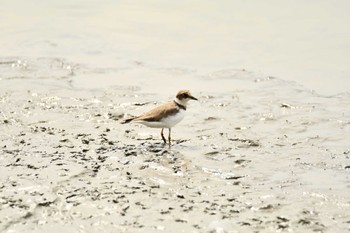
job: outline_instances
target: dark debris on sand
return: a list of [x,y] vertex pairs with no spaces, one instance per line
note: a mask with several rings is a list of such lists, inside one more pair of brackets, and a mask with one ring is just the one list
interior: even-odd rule
[[[350,216],[348,211],[349,199],[345,191],[348,187],[349,173],[348,121],[349,111],[335,107],[340,100],[345,107],[349,100],[345,97],[323,98],[298,89],[283,90],[287,85],[278,79],[256,82],[248,78],[257,90],[237,90],[233,93],[201,93],[200,107],[192,109],[186,121],[175,130],[172,149],[162,143],[158,131],[134,125],[120,125],[119,121],[128,113],[134,113],[152,102],[154,96],[135,94],[136,87],[89,91],[72,88],[71,73],[57,76],[58,85],[49,91],[45,88],[27,91],[0,92],[0,232],[57,232],[102,232],[314,232],[344,232],[349,229]],[[224,70],[208,76],[241,81],[241,77],[250,77],[251,73],[241,70]],[[67,62],[59,59],[50,62],[66,68]],[[67,89],[55,88],[67,84]],[[288,103],[293,96],[293,104]],[[327,135],[322,135],[326,128]]]

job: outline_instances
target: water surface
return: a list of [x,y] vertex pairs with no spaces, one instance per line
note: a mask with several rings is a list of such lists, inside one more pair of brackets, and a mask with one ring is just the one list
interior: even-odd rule
[[178,1],[174,2],[152,1],[98,1],[94,0],[84,1],[25,1],[2,1],[0,20],[1,35],[1,56],[38,57],[59,57],[78,63],[90,64],[97,67],[118,67],[120,63],[133,61],[150,64],[159,67],[177,67],[208,71],[228,68],[245,69],[259,73],[299,82],[308,89],[317,91],[323,94],[331,95],[341,92],[348,92],[350,84],[350,45],[350,30],[349,1],[343,0],[334,2],[327,0],[314,1],[288,0],[283,2],[274,0],[263,1]]

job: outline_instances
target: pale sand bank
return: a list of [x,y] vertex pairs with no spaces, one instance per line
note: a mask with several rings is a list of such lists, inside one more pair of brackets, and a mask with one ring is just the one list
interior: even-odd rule
[[[128,62],[114,69],[76,64],[60,59],[36,59],[2,58],[0,62],[1,77],[0,84],[0,204],[0,228],[3,232],[245,232],[348,232],[350,224],[350,199],[348,193],[350,186],[350,127],[349,94],[323,96],[306,90],[298,84],[244,70],[230,69],[209,72],[181,68],[155,67],[146,63]],[[170,150],[162,145],[158,130],[135,125],[121,125],[118,121],[126,114],[138,114],[161,102],[172,99],[177,90],[186,87],[201,101],[189,105],[187,118],[173,129],[174,147]],[[153,74],[152,80],[159,84],[159,93],[150,84],[142,81],[137,75],[142,73]],[[167,81],[173,86],[167,87]]]

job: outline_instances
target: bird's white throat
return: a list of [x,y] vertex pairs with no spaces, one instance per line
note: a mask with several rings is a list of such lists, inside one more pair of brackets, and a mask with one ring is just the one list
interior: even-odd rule
[[188,100],[181,100],[177,98],[176,97],[174,101],[178,104],[184,106],[186,108]]

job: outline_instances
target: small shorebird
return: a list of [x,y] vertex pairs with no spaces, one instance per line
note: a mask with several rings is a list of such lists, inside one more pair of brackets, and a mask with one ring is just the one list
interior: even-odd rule
[[180,90],[177,94],[175,100],[165,103],[139,116],[138,116],[124,120],[122,124],[133,122],[142,124],[149,127],[156,128],[161,128],[161,137],[166,145],[166,140],[163,133],[164,128],[169,128],[168,142],[169,140],[169,148],[171,145],[171,128],[181,121],[184,117],[185,112],[186,110],[187,102],[192,99],[193,100],[199,100],[192,96],[188,90]]

